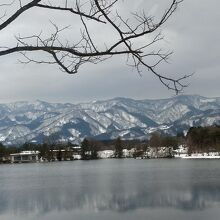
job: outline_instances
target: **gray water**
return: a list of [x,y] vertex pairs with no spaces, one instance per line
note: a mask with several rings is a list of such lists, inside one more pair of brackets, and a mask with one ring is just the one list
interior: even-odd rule
[[157,220],[161,219],[166,220],[183,220],[187,219],[200,220],[220,220],[220,160],[150,160],[137,160],[131,159],[119,160],[109,159],[110,160],[64,162],[33,164],[0,165],[0,220],[74,220],[72,219],[81,220],[136,220]]

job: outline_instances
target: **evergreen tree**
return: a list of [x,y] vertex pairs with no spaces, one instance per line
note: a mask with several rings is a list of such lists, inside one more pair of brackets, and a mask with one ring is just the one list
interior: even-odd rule
[[120,137],[118,137],[115,142],[115,158],[122,158],[123,156],[123,149],[122,142]]
[[91,154],[91,159],[98,159],[98,145],[99,143],[95,140],[91,140],[89,141]]
[[85,138],[81,143],[81,158],[82,160],[86,160],[89,159],[89,141]]

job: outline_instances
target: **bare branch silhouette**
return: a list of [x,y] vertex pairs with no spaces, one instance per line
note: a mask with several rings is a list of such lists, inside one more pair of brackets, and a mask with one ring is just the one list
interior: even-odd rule
[[[41,0],[33,0],[28,3],[24,4],[19,0],[19,7],[15,12],[8,16],[4,10],[0,16],[0,32],[5,29],[19,17],[27,11],[32,10],[45,10],[62,12],[62,16],[73,15],[73,20],[70,24],[75,22],[74,18],[78,19],[79,29],[81,30],[77,40],[74,39],[68,40],[63,44],[63,39],[60,35],[67,30],[69,26],[60,27],[56,22],[50,22],[54,28],[54,32],[47,37],[43,36],[42,30],[39,34],[34,33],[29,36],[22,36],[20,33],[16,38],[17,44],[13,47],[0,47],[0,56],[18,52],[24,56],[25,60],[20,62],[27,63],[34,62],[40,64],[44,63],[49,64],[57,64],[61,70],[70,74],[77,73],[82,65],[89,63],[99,63],[111,58],[112,56],[127,55],[127,64],[136,69],[139,74],[145,70],[149,71],[158,78],[161,83],[169,89],[174,90],[177,94],[185,87],[184,80],[192,75],[186,75],[175,78],[167,76],[168,74],[158,72],[157,67],[161,62],[167,62],[172,52],[169,51],[165,52],[158,48],[158,42],[162,41],[163,37],[160,30],[163,25],[176,10],[178,6],[183,0],[171,0],[170,4],[158,22],[152,15],[146,15],[146,12],[132,12],[129,18],[124,17],[117,9],[120,0],[80,0],[70,1],[66,0],[60,5],[54,1],[53,3]],[[93,36],[93,31],[90,23],[100,25],[100,28],[108,26],[112,31],[112,43],[101,42]],[[37,60],[30,57],[30,52],[36,52],[41,50],[50,56],[50,60]],[[12,6],[16,0],[9,3],[4,3],[0,4],[0,10]],[[141,39],[147,36],[149,41]]]

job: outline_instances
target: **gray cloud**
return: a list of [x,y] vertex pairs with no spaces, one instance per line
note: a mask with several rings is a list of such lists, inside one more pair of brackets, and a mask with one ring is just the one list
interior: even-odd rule
[[[140,99],[147,98],[162,98],[174,95],[174,93],[168,90],[160,84],[157,78],[147,71],[143,72],[141,77],[131,68],[126,65],[126,57],[121,57],[113,58],[97,65],[88,65],[83,67],[78,74],[72,76],[61,72],[58,67],[54,66],[30,64],[31,65],[21,65],[17,60],[20,56],[16,54],[5,57],[0,57],[0,98],[1,102],[6,102],[20,100],[28,100],[41,99],[50,101],[73,102],[77,102],[122,96]],[[195,72],[194,76],[188,79],[189,87],[185,89],[185,93],[190,94],[198,94],[206,96],[220,96],[220,89],[219,85],[220,79],[220,64],[219,60],[220,46],[218,42],[220,38],[220,32],[219,25],[220,15],[218,11],[220,4],[219,0],[185,0],[177,11],[162,29],[165,39],[161,46],[174,51],[169,65],[160,65],[159,70],[168,73],[179,74],[183,74]],[[68,25],[73,18],[70,14],[65,19],[61,13],[55,13],[46,14],[46,11],[38,10],[27,13],[0,35],[1,46],[4,44],[13,44],[14,34],[21,32],[25,34],[30,34],[33,30],[37,31],[43,30],[51,31],[51,26],[49,26],[49,18],[61,25],[62,24]],[[151,0],[139,1],[126,0],[120,3],[120,9],[124,15],[128,9],[142,10],[143,8],[152,13],[158,18],[170,1]],[[104,39],[112,42],[111,30],[105,30],[101,33],[98,26],[92,24],[91,27],[93,33],[101,43]],[[71,37],[76,37],[79,30],[77,27],[78,22],[77,19],[72,26],[64,34],[63,39]],[[36,57],[44,57],[44,54],[37,54]]]

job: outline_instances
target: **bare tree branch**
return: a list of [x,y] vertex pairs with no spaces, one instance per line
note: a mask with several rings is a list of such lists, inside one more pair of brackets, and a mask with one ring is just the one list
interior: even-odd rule
[[[16,36],[17,44],[13,47],[0,47],[0,56],[18,52],[24,56],[25,60],[20,62],[27,64],[33,62],[40,64],[44,63],[49,64],[57,64],[61,70],[70,74],[76,73],[83,64],[90,63],[95,64],[106,60],[113,56],[126,55],[128,64],[136,69],[139,74],[146,69],[159,79],[160,82],[169,89],[174,90],[177,94],[185,87],[184,80],[191,76],[190,74],[175,78],[169,76],[165,73],[158,72],[157,68],[161,62],[167,62],[172,52],[165,52],[158,48],[158,43],[164,39],[159,29],[163,26],[176,10],[178,6],[183,0],[172,0],[168,8],[164,12],[159,21],[155,21],[154,17],[150,15],[146,15],[145,11],[139,12],[132,12],[130,18],[124,18],[117,9],[117,5],[120,0],[74,0],[71,8],[68,0],[63,1],[63,5],[58,5],[55,0],[52,5],[49,1],[46,3],[42,0],[33,0],[25,4],[19,0],[19,9],[8,17],[6,12],[2,13],[0,27],[0,33],[25,12],[29,10],[41,10],[58,11],[62,12],[64,17],[69,12],[80,20],[80,32],[78,40],[67,40],[64,44],[61,35],[68,27],[59,28],[56,22],[50,22],[54,28],[54,32],[47,37],[43,37],[43,30],[38,34],[33,33],[31,36]],[[106,48],[102,48],[100,42],[93,35],[90,25],[91,21],[96,24],[100,25],[100,28],[106,26],[113,30],[112,34],[114,40],[110,42],[103,42]],[[36,52],[42,51],[48,54],[51,60],[36,60],[29,57],[29,52]],[[7,4],[0,4],[0,9],[6,7],[11,7],[15,0]],[[142,39],[147,36],[148,41]]]
[[35,6],[37,6],[35,5],[41,1],[42,0],[34,0],[29,3],[25,5],[18,10],[4,22],[0,25],[0,31],[5,28],[11,23],[17,19],[21,14]]
[[51,10],[50,9],[63,11],[67,11],[72,13],[76,15],[81,15],[79,16],[85,17],[89,19],[90,19],[100,22],[105,23],[105,22],[96,17],[92,14],[87,14],[83,12],[80,11],[80,8],[77,9],[79,10],[75,10],[72,8],[65,7],[55,6],[40,4],[36,4],[36,6],[42,8],[47,9]]

